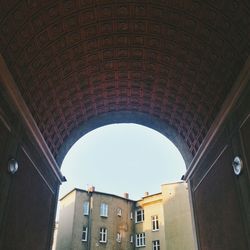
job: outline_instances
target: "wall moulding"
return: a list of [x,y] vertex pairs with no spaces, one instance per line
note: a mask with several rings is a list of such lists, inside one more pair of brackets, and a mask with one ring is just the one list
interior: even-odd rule
[[44,155],[57,179],[62,183],[65,179],[60,170],[57,163],[54,158],[43,137],[39,129],[22,97],[17,87],[11,74],[8,69],[6,64],[1,54],[0,56],[0,78],[5,90],[9,97],[13,105],[17,111],[23,123],[29,132],[35,142],[40,149],[43,154]]
[[221,109],[209,130],[205,138],[195,156],[190,164],[186,173],[183,178],[185,180],[189,180],[192,175],[195,171],[200,161],[210,145],[210,144],[218,133],[223,124],[228,117],[228,116],[232,111],[235,107],[241,95],[249,82],[250,78],[250,58],[249,56],[245,64],[234,85],[227,98],[223,104]]

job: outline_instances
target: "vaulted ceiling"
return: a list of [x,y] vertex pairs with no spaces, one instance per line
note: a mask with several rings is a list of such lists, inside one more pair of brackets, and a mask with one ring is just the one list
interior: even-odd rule
[[211,1],[191,0],[126,0],[64,0],[60,1],[38,0],[0,0],[0,51],[23,97],[52,153],[56,157],[61,147],[74,130],[92,118],[114,111],[133,111],[145,113],[160,120],[169,126],[173,127],[186,143],[193,156],[197,151],[225,99],[233,85],[250,52],[250,2],[246,0],[229,0]]

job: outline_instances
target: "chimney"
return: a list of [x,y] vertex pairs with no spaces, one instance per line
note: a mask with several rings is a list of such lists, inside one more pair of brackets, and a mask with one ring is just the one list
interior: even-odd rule
[[129,199],[129,193],[125,192],[124,194],[124,198]]
[[95,187],[94,186],[90,186],[90,188],[89,186],[87,191],[92,193],[95,192]]
[[145,197],[149,195],[149,192],[145,192],[144,194],[144,198]]

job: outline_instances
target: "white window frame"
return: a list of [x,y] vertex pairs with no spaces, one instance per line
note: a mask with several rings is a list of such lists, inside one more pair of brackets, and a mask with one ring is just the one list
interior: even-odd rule
[[[137,209],[135,212],[135,221],[136,223],[140,223],[144,221],[144,210],[142,209]],[[140,215],[141,219],[139,221],[138,218]]]
[[121,233],[119,231],[117,234],[116,241],[120,243],[121,241]]
[[134,236],[132,235],[130,235],[130,243],[133,243],[134,239]]
[[[80,239],[84,242],[86,242],[88,238],[88,227],[87,226],[83,226],[82,233],[82,239]],[[86,237],[83,237],[84,236]]]
[[107,243],[107,228],[101,227],[100,230],[99,234],[100,232],[100,238],[99,242],[102,243]]
[[152,231],[159,231],[159,219],[158,215],[155,215],[151,217],[152,221]]
[[153,241],[152,242],[152,250],[160,250],[160,240],[155,240]]
[[100,216],[103,217],[108,217],[108,204],[104,203],[101,203],[100,208]]
[[133,220],[133,212],[130,212],[130,219]]
[[117,208],[117,214],[120,218],[122,215],[122,209],[121,208]]
[[85,215],[89,215],[89,202],[88,201],[84,201],[83,204],[83,214]]
[[137,234],[136,235],[136,240],[135,238],[136,247],[145,247],[146,246],[145,241],[145,232]]

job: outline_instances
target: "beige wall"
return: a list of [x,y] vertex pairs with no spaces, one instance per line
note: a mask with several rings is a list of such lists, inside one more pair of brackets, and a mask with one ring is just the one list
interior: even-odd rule
[[167,184],[160,186],[162,187],[163,201],[165,221],[166,248],[168,250],[191,250],[195,249],[194,240],[194,236],[192,226],[190,207],[189,198],[188,187],[186,183],[182,182],[180,183]]
[[77,192],[73,191],[64,198],[60,203],[60,211],[58,229],[56,250],[70,250],[72,249],[71,245],[72,241],[73,225],[74,220],[75,204],[75,199],[76,193]]
[[[161,249],[166,250],[195,250],[190,209],[188,188],[186,183],[180,182],[178,183],[166,184],[161,186],[162,192],[158,194],[149,195],[136,202],[120,197],[114,195],[97,192],[89,193],[83,190],[76,189],[64,197],[61,201],[61,205],[57,244],[57,250],[88,250],[88,243],[81,240],[83,226],[89,226],[88,239],[90,240],[91,250],[102,250],[106,249],[111,250],[128,250],[139,249],[135,247],[135,234],[145,232],[146,236],[146,245],[143,249],[148,250],[152,250],[152,240],[160,240]],[[108,238],[107,243],[99,243],[99,237],[100,227],[104,227],[108,229]],[[141,223],[135,223],[135,208],[143,208],[145,220]],[[108,217],[100,217],[100,206],[102,202],[108,204]],[[159,231],[152,231],[152,216],[157,215],[159,219]],[[83,205],[84,201],[90,201],[90,215],[83,215]],[[122,239],[119,244],[116,240],[116,236],[119,231],[121,233]],[[122,215],[118,217],[117,212],[118,207],[122,209]],[[134,235],[134,243],[130,244],[130,236]],[[133,213],[133,219],[130,218],[131,212]]]
[[75,208],[74,217],[74,221],[73,223],[74,225],[72,233],[72,241],[71,246],[72,244],[72,249],[77,250],[87,250],[87,244],[86,242],[82,242],[82,230],[83,226],[88,226],[88,216],[84,216],[83,213],[83,201],[88,201],[89,199],[87,192],[82,192],[76,191]]
[[[145,219],[143,223],[136,223],[135,228],[136,233],[140,233],[145,232],[146,243],[146,247],[142,249],[148,250],[152,250],[152,241],[155,240],[160,240],[161,249],[165,249],[165,242],[164,221],[164,212],[162,204],[162,194],[155,194],[157,195],[152,195],[145,197],[141,200],[137,202],[136,207],[144,209],[144,215]],[[158,215],[159,221],[159,231],[153,231],[152,228],[152,216],[156,216],[154,215]]]
[[52,246],[51,250],[56,250],[57,241],[56,243],[57,240],[58,228],[58,222],[55,222],[53,235],[53,239]]

